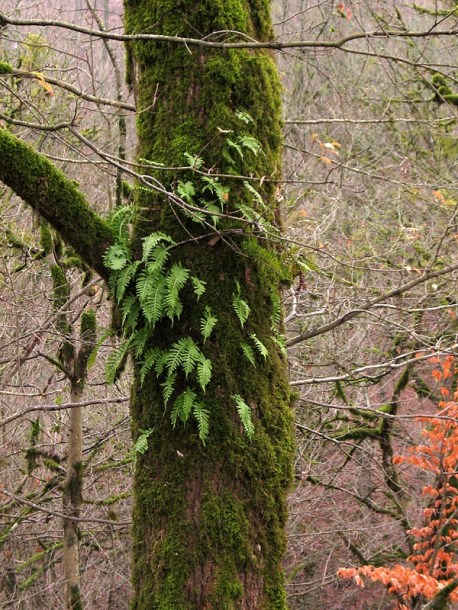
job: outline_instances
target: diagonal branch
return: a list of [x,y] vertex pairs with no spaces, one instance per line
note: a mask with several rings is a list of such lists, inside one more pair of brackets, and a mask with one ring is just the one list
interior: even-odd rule
[[289,347],[306,340],[326,333],[338,327],[356,317],[367,312],[375,306],[394,297],[402,294],[417,286],[437,277],[443,276],[458,270],[458,264],[447,267],[438,271],[427,271],[419,277],[377,297],[367,302],[360,307],[348,311],[339,317],[332,321],[316,328],[308,330],[288,340],[286,345]]
[[71,246],[88,265],[106,279],[107,271],[103,264],[102,256],[113,240],[113,235],[106,222],[91,209],[83,195],[70,180],[43,155],[39,153],[3,128],[0,128],[0,181],[9,187],[54,227],[60,234],[66,243]]

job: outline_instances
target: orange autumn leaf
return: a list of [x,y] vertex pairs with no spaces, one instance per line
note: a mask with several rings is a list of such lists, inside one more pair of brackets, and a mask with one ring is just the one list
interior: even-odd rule
[[443,377],[443,373],[439,370],[433,370],[432,373],[433,378],[437,380],[435,381],[441,381]]

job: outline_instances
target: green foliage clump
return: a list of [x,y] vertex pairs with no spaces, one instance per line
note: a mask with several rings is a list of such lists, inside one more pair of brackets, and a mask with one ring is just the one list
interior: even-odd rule
[[446,78],[441,74],[435,73],[432,78],[432,85],[435,92],[434,101],[439,104],[443,104],[445,102],[458,106],[458,94],[453,92],[447,82]]
[[1,62],[0,60],[0,75],[3,74],[11,74],[13,71],[13,69],[11,65],[5,62]]

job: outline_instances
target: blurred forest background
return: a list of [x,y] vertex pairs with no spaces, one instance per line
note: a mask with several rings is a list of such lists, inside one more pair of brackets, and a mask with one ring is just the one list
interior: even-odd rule
[[[380,585],[361,589],[335,575],[340,566],[401,564],[411,552],[410,528],[422,524],[422,486],[429,481],[424,472],[391,462],[394,454],[404,454],[420,440],[421,426],[415,417],[435,415],[440,395],[429,358],[457,352],[458,190],[458,2],[450,0],[357,0],[340,3],[330,0],[274,0],[272,13],[277,38],[282,42],[313,41],[316,46],[289,47],[276,54],[284,89],[284,170],[278,189],[294,282],[284,287],[283,304],[291,383],[297,393],[295,416],[297,443],[285,566],[289,604],[292,609],[392,608],[393,600]],[[117,341],[109,334],[111,307],[103,282],[89,271],[44,223],[4,186],[0,190],[0,607],[19,610],[64,608],[64,589],[63,492],[71,448],[70,419],[82,415],[84,482],[80,521],[80,570],[86,608],[120,610],[129,608],[129,522],[133,453],[128,416],[128,368],[113,386],[106,383],[105,364]],[[7,25],[0,29],[0,61],[14,66],[13,74],[0,74],[0,124],[29,142],[66,172],[104,216],[130,201],[133,182],[135,108],[124,82],[125,62],[123,44],[57,28]],[[68,20],[93,29],[122,33],[122,2],[117,0],[44,0],[37,2],[2,0],[2,11],[14,18]],[[345,44],[333,44],[351,35],[390,30],[390,37],[361,36]],[[81,373],[65,356],[72,344],[84,363]],[[98,313],[95,330],[84,316],[89,307]]]

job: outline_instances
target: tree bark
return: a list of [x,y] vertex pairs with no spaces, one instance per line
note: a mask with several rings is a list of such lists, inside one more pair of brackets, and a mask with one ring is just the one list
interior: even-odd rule
[[[131,400],[134,436],[141,429],[152,430],[148,451],[136,461],[133,526],[133,610],[247,609],[284,610],[286,603],[281,562],[285,544],[286,496],[291,477],[292,440],[289,390],[284,360],[272,338],[270,322],[272,294],[278,294],[278,280],[269,267],[243,253],[249,234],[232,239],[190,241],[190,235],[197,236],[196,226],[156,195],[141,191],[136,204],[143,212],[134,229],[137,240],[158,229],[188,243],[174,250],[174,258],[207,282],[207,291],[197,306],[192,295],[184,294],[181,322],[156,326],[153,344],[164,348],[186,334],[199,341],[199,322],[205,306],[209,305],[219,321],[203,350],[213,364],[213,377],[202,399],[210,411],[211,425],[206,447],[200,442],[195,423],[170,425],[170,407],[164,404],[160,382],[153,375],[140,385],[138,370]],[[227,131],[232,129],[234,140],[240,127],[235,111],[244,109],[252,118],[251,132],[262,145],[262,154],[247,153],[237,160],[237,174],[279,177],[281,135],[279,86],[275,67],[268,52],[190,50],[182,46],[141,42],[129,45],[129,76],[137,97],[139,156],[169,166],[186,166],[185,153],[201,156],[214,173],[234,173],[234,166],[222,155]],[[126,24],[128,33],[155,31],[175,35],[207,35],[216,30],[239,30],[264,41],[272,36],[268,1],[184,2],[157,0],[136,1],[126,1]],[[269,349],[269,357],[253,368],[243,357],[241,343],[253,332]],[[252,408],[256,428],[252,443],[244,435],[232,398],[239,393]],[[253,205],[241,180],[231,180],[227,211],[235,211],[241,203]],[[238,285],[252,312],[243,330],[231,304]],[[196,182],[196,174],[161,171],[153,175],[172,191],[177,180]],[[276,217],[274,188],[268,180],[257,184],[272,220]]]

